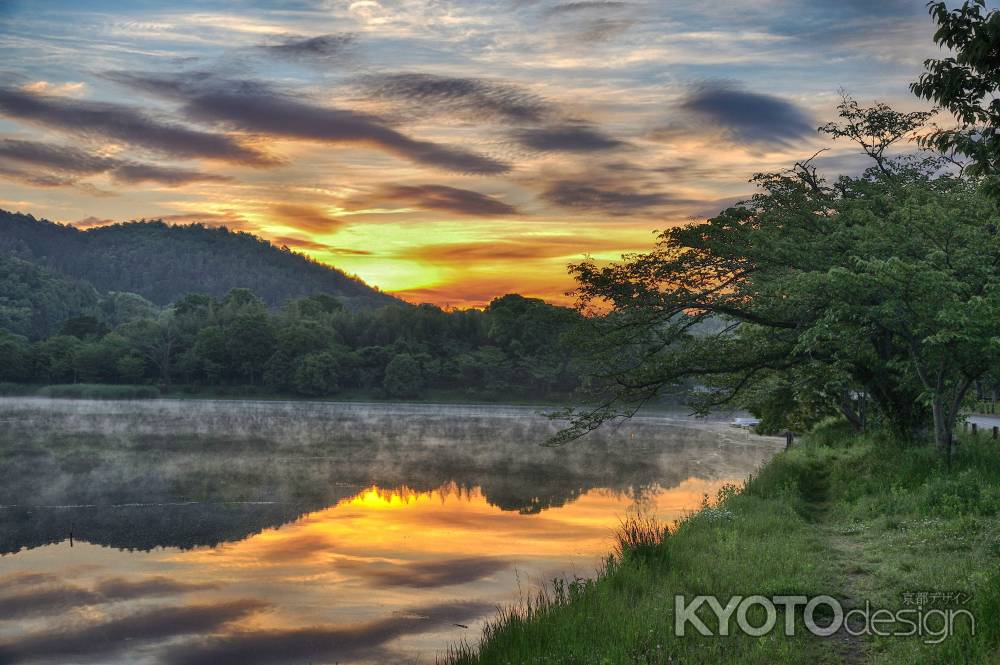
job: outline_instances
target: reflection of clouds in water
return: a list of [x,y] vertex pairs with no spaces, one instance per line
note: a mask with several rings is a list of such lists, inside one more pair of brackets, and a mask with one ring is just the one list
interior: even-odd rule
[[40,576],[26,576],[37,578],[29,587],[14,576],[9,586],[7,577],[0,579],[0,606],[2,613],[0,620],[8,620],[19,617],[40,614],[49,614],[77,607],[104,604],[112,602],[171,595],[216,588],[218,585],[205,583],[193,584],[180,582],[161,576],[135,580],[120,578],[101,579],[92,589],[68,584],[50,585],[58,579],[52,575]]
[[507,568],[511,565],[511,561],[493,557],[463,557],[399,563],[387,561],[374,561],[365,563],[355,560],[347,559],[338,563],[338,568],[343,570],[376,586],[397,586],[419,588],[442,587],[471,582],[487,577]]
[[[10,574],[0,579],[0,607],[9,610],[0,622],[0,663],[36,659],[133,663],[254,663],[433,660],[433,654],[462,635],[451,624],[476,624],[514,597],[517,579],[546,581],[570,571],[587,576],[610,547],[610,535],[627,511],[642,509],[670,519],[693,507],[722,483],[747,476],[780,446],[715,425],[694,429],[688,422],[646,417],[558,450],[535,445],[556,427],[531,409],[249,402],[85,402],[0,399],[0,449],[18,453],[0,456],[0,504],[16,508],[0,508],[0,551],[39,548],[10,556]],[[63,542],[72,530],[77,546]],[[50,509],[46,505],[91,507]]]
[[536,446],[557,427],[530,408],[261,402],[190,402],[167,400],[135,403],[23,399],[1,399],[0,415],[7,421],[0,442],[23,452],[0,458],[0,506],[116,506],[113,511],[89,508],[37,511],[29,518],[19,515],[18,508],[0,508],[0,550],[9,551],[61,541],[72,527],[78,540],[129,548],[148,549],[158,546],[194,547],[236,540],[348,499],[371,485],[427,492],[452,486],[456,492],[479,490],[491,505],[529,515],[562,506],[595,489],[607,489],[638,500],[693,477],[706,479],[742,477],[773,453],[775,443],[760,439],[740,440],[726,427],[694,428],[689,420],[642,418],[559,449]]
[[172,648],[165,652],[163,661],[168,665],[265,665],[301,661],[331,661],[350,660],[364,656],[370,658],[372,651],[403,635],[470,620],[484,615],[493,610],[494,605],[478,602],[451,602],[422,607],[415,607],[396,616],[348,626],[320,626],[297,629],[244,632],[203,639],[190,644]]
[[10,664],[39,659],[70,658],[74,660],[112,656],[122,650],[135,648],[144,643],[153,643],[185,635],[210,633],[225,625],[268,607],[265,603],[255,600],[238,600],[222,603],[181,607],[165,607],[144,611],[133,611],[119,617],[80,624],[73,623],[23,637],[0,645],[0,663]]

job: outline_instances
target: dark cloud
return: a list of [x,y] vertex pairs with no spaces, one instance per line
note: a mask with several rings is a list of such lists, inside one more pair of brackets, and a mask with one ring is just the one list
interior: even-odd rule
[[115,160],[70,147],[26,140],[4,139],[0,141],[0,156],[4,159],[24,163],[43,168],[79,174],[92,174],[106,171],[114,166]]
[[456,172],[487,174],[505,173],[511,169],[508,164],[464,149],[411,138],[392,128],[376,116],[312,103],[270,89],[259,82],[219,80],[209,75],[194,75],[184,78],[122,73],[108,75],[118,82],[155,94],[170,96],[183,104],[183,111],[189,119],[216,124],[228,128],[277,137],[349,145],[370,145],[391,154],[422,164]]
[[694,89],[681,104],[681,109],[696,116],[711,126],[721,128],[737,142],[751,144],[787,145],[797,140],[815,133],[816,124],[807,113],[789,101],[774,96],[737,89],[724,84],[706,84]]
[[342,59],[356,43],[357,39],[355,35],[350,33],[342,33],[310,37],[292,36],[287,38],[282,43],[259,45],[259,49],[273,57],[292,60],[308,60],[329,61]]
[[7,665],[27,661],[59,659],[64,662],[96,659],[114,654],[126,648],[132,649],[143,643],[157,642],[180,636],[214,631],[221,626],[264,609],[267,605],[251,600],[239,600],[225,603],[179,607],[169,607],[143,611],[135,611],[122,617],[28,635],[0,644],[0,663]]
[[370,207],[389,208],[410,207],[428,210],[468,215],[483,216],[513,215],[519,213],[515,207],[479,192],[442,185],[426,184],[409,186],[388,186],[366,195],[353,198],[345,204],[352,209],[361,209]]
[[0,87],[0,115],[66,132],[99,136],[152,150],[167,155],[183,158],[209,158],[256,166],[271,165],[275,163],[273,159],[227,135],[200,131],[174,123],[160,121],[133,107],[109,103],[102,103],[35,94],[14,88]]
[[29,171],[22,167],[6,166],[0,168],[0,174],[16,180],[43,187],[75,185],[80,178],[106,173],[119,183],[155,182],[169,186],[175,186],[202,181],[227,181],[226,177],[186,169],[155,165],[97,155],[76,148],[31,141],[5,139],[0,141],[0,158],[32,167]]
[[415,608],[410,613],[353,625],[320,626],[286,630],[259,630],[204,639],[192,644],[176,646],[164,651],[161,657],[165,665],[201,665],[205,663],[216,665],[266,665],[294,662],[328,662],[350,661],[371,656],[372,651],[403,635],[423,632],[474,619],[495,609],[493,605],[474,602],[454,602]]
[[120,600],[159,596],[171,595],[218,588],[221,585],[214,583],[191,583],[178,581],[164,576],[156,576],[140,579],[110,578],[104,579],[98,582],[95,588],[96,592],[106,599]]
[[110,172],[113,178],[120,183],[131,183],[154,182],[170,186],[177,186],[194,182],[224,182],[230,179],[226,177],[192,170],[159,166],[134,162],[123,162],[113,168]]
[[518,130],[512,133],[512,137],[523,146],[537,151],[550,152],[595,152],[611,150],[622,147],[625,143],[607,135],[584,123],[569,123],[565,124],[533,128],[526,128]]
[[516,122],[537,122],[554,112],[552,106],[541,97],[509,84],[474,78],[445,77],[422,73],[404,73],[367,76],[360,82],[371,97],[409,104],[412,111],[420,113],[437,113],[444,111],[478,120],[490,120]]
[[603,186],[585,182],[564,180],[553,183],[543,192],[542,197],[549,202],[563,207],[597,211],[619,214],[627,214],[672,204],[676,205],[694,203],[693,201],[676,197],[662,192],[640,192],[625,186]]
[[357,563],[348,563],[352,573],[379,587],[396,586],[416,588],[432,588],[467,583],[486,577],[509,567],[511,562],[499,558],[467,557],[430,561],[412,562],[404,564]]

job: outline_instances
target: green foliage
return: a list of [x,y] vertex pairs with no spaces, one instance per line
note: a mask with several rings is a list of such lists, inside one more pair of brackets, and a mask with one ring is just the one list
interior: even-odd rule
[[574,311],[515,296],[499,299],[485,311],[445,312],[428,304],[417,307],[399,305],[367,310],[349,310],[324,293],[288,301],[278,310],[269,310],[264,301],[248,289],[233,289],[220,300],[204,294],[189,294],[163,310],[133,294],[119,293],[106,296],[96,314],[80,314],[64,320],[60,333],[32,343],[22,336],[0,333],[0,382],[149,384],[226,388],[232,393],[250,389],[262,394],[280,393],[322,398],[344,392],[399,398],[420,397],[427,389],[439,394],[496,396],[528,400],[571,395],[580,381],[566,337],[581,319]]
[[99,299],[97,292],[89,285],[61,277],[33,263],[0,253],[0,329],[33,339],[45,337],[56,333],[67,319],[96,311]]
[[[608,266],[589,261],[573,266],[582,302],[612,307],[608,316],[595,320],[598,370],[612,388],[600,408],[580,415],[570,436],[632,410],[661,392],[699,386],[690,399],[701,412],[734,400],[766,417],[765,428],[806,428],[839,409],[859,428],[864,425],[859,409],[870,401],[878,419],[901,437],[920,437],[931,430],[944,451],[951,451],[951,433],[970,386],[1000,362],[1000,212],[995,201],[983,194],[979,180],[948,171],[948,162],[936,157],[897,159],[886,156],[886,149],[917,131],[928,113],[898,113],[881,104],[866,109],[845,97],[839,122],[825,125],[824,132],[854,140],[875,164],[859,177],[842,177],[829,185],[807,159],[788,172],[757,175],[758,194],[706,221],[663,231],[654,250]],[[712,319],[725,325],[712,333],[697,329]]]
[[937,44],[954,51],[953,57],[925,60],[926,72],[910,87],[914,93],[943,107],[952,113],[960,125],[953,129],[938,129],[923,138],[923,143],[942,152],[971,159],[967,171],[970,175],[990,177],[994,194],[999,192],[997,178],[1000,174],[1000,102],[997,95],[1000,90],[1000,9],[987,10],[985,0],[966,0],[960,8],[949,10],[945,2],[930,2],[928,6],[931,16],[938,26],[933,38]]
[[388,396],[395,397],[415,397],[419,396],[424,387],[423,372],[418,360],[409,354],[402,353],[395,356],[386,367],[382,386]]
[[339,382],[341,373],[341,359],[334,353],[329,350],[317,353],[310,353],[302,356],[296,361],[294,369],[294,387],[299,394],[310,396],[323,396],[335,394],[340,388]]

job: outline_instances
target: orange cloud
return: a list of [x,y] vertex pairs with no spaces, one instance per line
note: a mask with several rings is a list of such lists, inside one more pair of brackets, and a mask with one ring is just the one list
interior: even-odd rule
[[343,225],[343,221],[329,215],[319,206],[301,204],[280,203],[269,206],[267,213],[267,218],[274,223],[287,227],[315,233],[330,233]]

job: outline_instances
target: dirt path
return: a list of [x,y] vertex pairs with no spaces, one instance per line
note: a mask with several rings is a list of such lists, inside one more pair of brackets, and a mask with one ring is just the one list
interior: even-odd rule
[[[861,559],[862,545],[859,539],[836,528],[828,522],[828,471],[823,468],[817,468],[809,480],[803,494],[809,506],[807,517],[825,538],[831,555],[830,562],[839,567],[843,581],[838,597],[845,613],[861,605],[860,596],[861,582],[865,575],[858,563]],[[845,621],[840,630],[828,638],[836,641],[836,649],[843,665],[862,665],[867,662],[867,643],[863,636],[856,634],[863,625],[861,618],[854,617],[849,621]]]
[[[823,526],[825,534],[835,560],[844,572],[844,585],[839,599],[846,613],[862,604],[859,599],[860,583],[866,574],[856,565],[861,557],[862,547],[860,542],[848,535],[843,534],[828,526]],[[867,662],[867,647],[865,637],[851,633],[857,633],[863,626],[863,620],[854,616],[851,621],[846,621],[839,631],[831,637],[837,641],[837,649],[844,665],[861,665]]]

